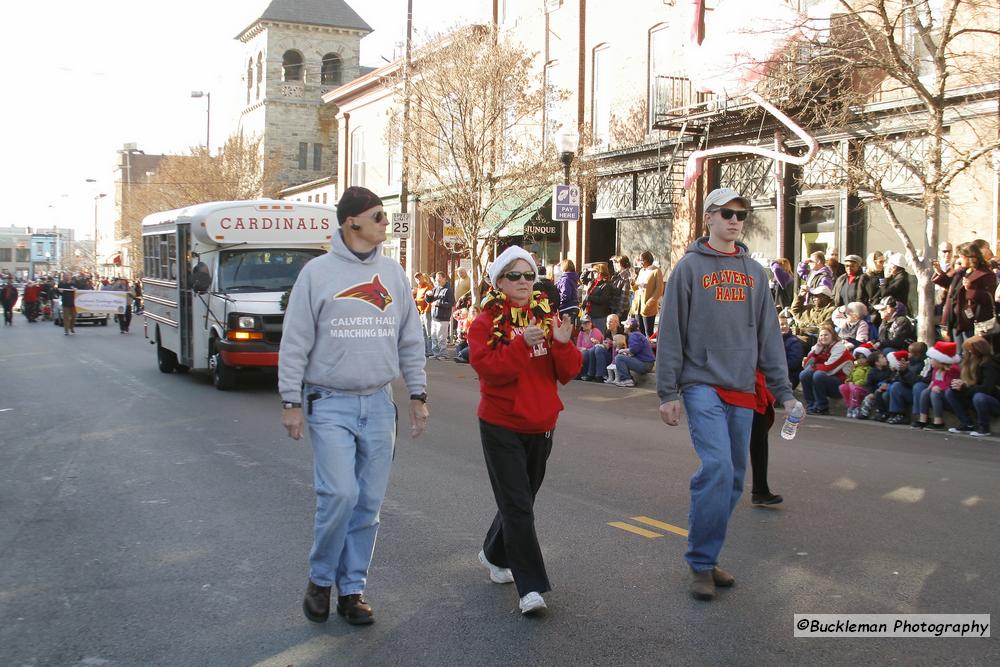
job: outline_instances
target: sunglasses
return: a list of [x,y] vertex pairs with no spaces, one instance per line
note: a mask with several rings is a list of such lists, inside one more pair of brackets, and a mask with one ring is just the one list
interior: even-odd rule
[[721,208],[716,209],[724,220],[731,220],[735,214],[737,221],[745,221],[749,212],[746,210],[736,210],[728,208]]
[[357,217],[371,217],[376,223],[380,223],[388,219],[386,215],[385,215],[384,211],[378,211],[372,216],[354,216]]
[[532,272],[510,271],[503,275],[503,277],[512,282],[516,282],[522,279],[533,282],[536,277],[536,273]]

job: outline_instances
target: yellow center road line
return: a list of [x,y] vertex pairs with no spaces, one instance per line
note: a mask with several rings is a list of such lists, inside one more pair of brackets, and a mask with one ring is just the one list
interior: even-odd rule
[[688,531],[682,528],[644,516],[636,516],[631,519],[678,535],[684,537],[688,537]]
[[614,527],[651,539],[656,538],[663,537],[663,535],[643,528],[638,527],[622,522],[609,522],[608,525]]

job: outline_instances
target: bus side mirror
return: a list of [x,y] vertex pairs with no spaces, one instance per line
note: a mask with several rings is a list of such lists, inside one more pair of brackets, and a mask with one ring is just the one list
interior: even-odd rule
[[199,262],[192,270],[189,279],[189,283],[192,290],[199,293],[205,293],[209,288],[212,281],[212,277],[208,265],[203,262]]

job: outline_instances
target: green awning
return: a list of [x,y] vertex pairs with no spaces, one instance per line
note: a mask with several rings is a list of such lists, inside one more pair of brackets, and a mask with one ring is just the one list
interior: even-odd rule
[[510,198],[494,205],[487,216],[485,228],[490,231],[494,229],[505,220],[508,221],[499,233],[500,237],[522,236],[525,225],[534,219],[547,220],[544,213],[546,205],[551,201],[550,191],[545,190],[537,198],[526,203],[521,198]]

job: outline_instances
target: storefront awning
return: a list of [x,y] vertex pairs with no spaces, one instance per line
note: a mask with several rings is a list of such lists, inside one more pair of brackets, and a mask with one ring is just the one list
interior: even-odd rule
[[523,199],[515,198],[510,198],[493,206],[487,217],[485,228],[487,234],[505,221],[508,220],[499,233],[499,237],[510,237],[523,235],[524,226],[537,217],[545,221],[544,211],[551,199],[550,192],[546,190],[533,200],[525,203]]

